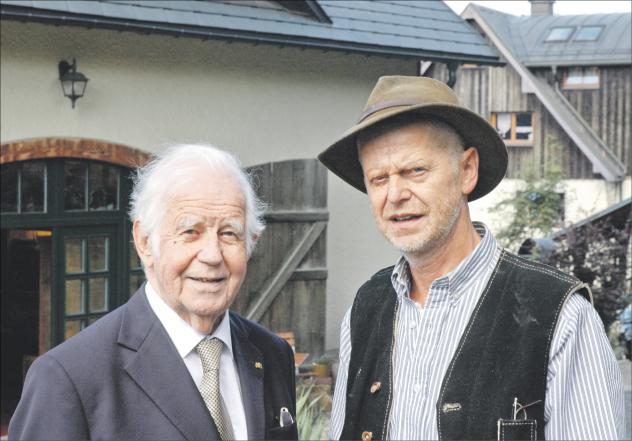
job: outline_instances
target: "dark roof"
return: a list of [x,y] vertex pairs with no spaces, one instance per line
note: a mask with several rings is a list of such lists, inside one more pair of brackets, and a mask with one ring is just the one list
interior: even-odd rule
[[606,222],[619,230],[623,230],[628,223],[632,222],[632,198],[627,198],[572,225],[549,236],[550,239],[555,240],[559,240],[565,237],[572,230],[580,231],[586,227],[592,225],[593,226],[602,222]]
[[[529,67],[559,65],[593,65],[632,64],[632,15],[628,13],[594,14],[584,15],[515,16],[472,4],[468,7],[474,8],[497,34],[523,64]],[[596,41],[580,41],[576,38],[580,29],[589,26],[604,27]],[[569,39],[565,41],[544,42],[552,28],[572,28]]]
[[614,234],[614,231],[604,229],[604,223],[618,230],[622,231],[628,228],[632,225],[632,198],[627,198],[572,225],[551,234],[549,236],[537,238],[528,238],[522,243],[519,249],[518,254],[522,256],[533,258],[545,263],[550,263],[550,258],[555,251],[558,243],[563,240],[572,232],[576,234],[584,234],[584,230],[588,227],[600,227],[605,234]]
[[496,51],[462,19],[448,8],[442,1],[386,1],[302,0],[293,2],[256,0],[226,1],[141,1],[125,0],[77,1],[30,1],[0,0],[1,18],[134,31],[148,33],[162,33],[203,38],[215,38],[348,51],[438,61],[458,61],[485,64],[501,64]]

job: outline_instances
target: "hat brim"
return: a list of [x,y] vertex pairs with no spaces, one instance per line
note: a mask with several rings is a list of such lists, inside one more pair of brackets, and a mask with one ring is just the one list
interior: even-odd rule
[[358,156],[356,140],[359,133],[369,127],[379,122],[384,121],[405,113],[415,114],[421,116],[432,116],[442,119],[461,135],[465,143],[465,147],[474,147],[478,150],[479,160],[478,182],[475,188],[468,196],[469,201],[479,199],[494,189],[505,176],[508,162],[508,156],[506,146],[494,128],[484,119],[474,112],[456,105],[444,104],[422,104],[424,105],[392,107],[369,116],[346,132],[341,138],[320,154],[318,158],[328,169],[355,188],[366,193],[363,172]]

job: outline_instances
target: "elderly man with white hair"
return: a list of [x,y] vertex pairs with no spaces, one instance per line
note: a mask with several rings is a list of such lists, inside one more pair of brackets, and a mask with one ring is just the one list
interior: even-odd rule
[[36,360],[29,370],[21,399],[9,426],[9,439],[93,439],[158,440],[297,439],[295,417],[294,360],[292,350],[286,342],[262,327],[228,311],[245,277],[248,259],[263,228],[262,206],[251,186],[249,178],[232,155],[210,146],[182,145],[171,148],[137,172],[130,210],[136,249],[142,261],[147,281],[127,303]]

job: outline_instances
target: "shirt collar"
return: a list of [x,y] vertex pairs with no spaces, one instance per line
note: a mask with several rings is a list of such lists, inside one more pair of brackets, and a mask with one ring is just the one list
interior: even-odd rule
[[[486,263],[493,262],[494,254],[497,247],[497,242],[485,224],[481,222],[472,222],[473,226],[481,238],[481,240],[474,249],[456,268],[446,275],[438,278],[432,282],[431,287],[434,287],[447,284],[450,297],[454,300],[458,299],[465,291],[465,285],[483,271],[486,267]],[[409,297],[412,285],[412,278],[409,265],[403,254],[398,260],[391,275],[391,280],[399,300],[404,297]]]
[[148,281],[145,286],[145,291],[149,304],[167,332],[174,344],[179,354],[182,358],[186,357],[198,344],[202,339],[215,337],[221,340],[229,351],[231,357],[233,356],[229,314],[228,310],[225,312],[219,325],[216,329],[210,336],[201,333],[196,330],[187,323],[162,299]]

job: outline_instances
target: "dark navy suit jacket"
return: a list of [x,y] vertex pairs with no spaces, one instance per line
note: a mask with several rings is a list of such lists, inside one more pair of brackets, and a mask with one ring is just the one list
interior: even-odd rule
[[[193,380],[166,331],[152,310],[142,287],[126,304],[105,316],[72,338],[38,358],[29,369],[20,402],[9,425],[9,439],[48,440],[94,439],[115,440],[219,440],[218,432]],[[297,439],[297,425],[279,427],[279,409],[286,406],[295,418],[295,380],[293,352],[287,343],[264,328],[230,312],[232,342],[250,439]]]

